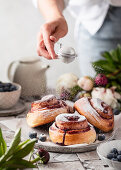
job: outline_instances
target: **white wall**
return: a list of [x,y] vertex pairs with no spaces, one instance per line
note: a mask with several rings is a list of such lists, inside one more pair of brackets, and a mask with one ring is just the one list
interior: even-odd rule
[[[40,13],[33,5],[31,1],[32,0],[0,0],[0,80],[5,81],[7,80],[7,69],[10,62],[14,60],[19,60],[20,57],[37,55],[36,50],[36,36],[39,29],[41,25],[44,21]],[[60,62],[59,60],[55,61],[48,61],[44,59],[42,59],[44,62],[49,63],[51,67],[50,68],[47,73],[48,83],[48,84],[55,85],[56,80],[58,76],[66,72],[72,72],[78,75],[79,75],[79,71],[77,61],[75,61],[71,64],[67,65]],[[69,27],[69,32],[67,36],[60,41],[64,43],[64,44],[75,47],[74,46],[73,32],[74,26],[74,21],[72,17],[66,11],[64,14],[67,20]]]

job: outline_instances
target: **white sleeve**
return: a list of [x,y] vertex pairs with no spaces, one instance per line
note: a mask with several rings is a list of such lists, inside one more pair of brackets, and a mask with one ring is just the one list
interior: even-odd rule
[[37,7],[38,9],[38,5],[37,0],[32,0],[33,3],[36,9]]
[[116,7],[121,6],[121,0],[106,0],[108,1],[110,5],[116,6],[118,6]]
[[[36,8],[38,7],[38,5],[37,0],[32,0],[33,3]],[[64,8],[66,8],[68,4],[69,0],[64,0]]]

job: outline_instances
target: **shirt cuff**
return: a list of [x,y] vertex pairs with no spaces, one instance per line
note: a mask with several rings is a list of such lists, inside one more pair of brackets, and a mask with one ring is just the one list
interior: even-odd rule
[[66,8],[69,2],[69,0],[64,0],[64,8]]
[[113,6],[118,6],[116,7],[121,6],[121,0],[107,0],[109,4]]

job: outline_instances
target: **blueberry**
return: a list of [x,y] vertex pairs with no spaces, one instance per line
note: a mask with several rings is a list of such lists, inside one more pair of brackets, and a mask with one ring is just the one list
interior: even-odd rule
[[114,147],[111,151],[111,153],[118,154],[118,150],[115,148]]
[[9,87],[13,84],[9,83],[6,83],[5,86],[7,87]]
[[3,88],[4,92],[6,92],[11,91],[8,89],[10,88],[6,86]]
[[121,155],[118,155],[117,158],[120,163],[121,161]]
[[118,151],[118,155],[121,155],[121,151]]
[[98,136],[98,140],[101,141],[105,140],[105,135],[103,134],[99,134]]
[[4,92],[3,88],[0,88],[0,92]]
[[108,159],[110,159],[114,158],[114,153],[109,153],[107,156]]
[[117,154],[118,153],[114,154],[114,158],[117,158]]
[[118,161],[118,158],[113,158],[110,160],[117,161]]
[[119,115],[121,111],[119,108],[115,108],[114,110],[113,108],[113,114],[115,115]]
[[44,134],[40,134],[39,139],[41,142],[45,142],[46,140],[46,135]]
[[35,132],[31,132],[30,131],[29,136],[31,139],[36,138],[37,138],[37,133]]
[[14,91],[17,90],[16,86],[13,85],[10,87],[10,91]]
[[2,82],[0,85],[0,88],[4,87],[3,86]]

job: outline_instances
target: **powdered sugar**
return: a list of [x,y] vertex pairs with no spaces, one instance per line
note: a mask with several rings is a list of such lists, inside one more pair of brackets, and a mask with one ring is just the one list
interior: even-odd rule
[[40,100],[41,102],[45,101],[56,98],[53,94],[51,94],[46,96],[45,96]]
[[56,117],[56,121],[64,121],[62,122],[75,121],[81,122],[87,119],[83,116],[76,113],[77,114],[73,114],[63,113],[65,114],[61,114]]
[[[98,109],[102,112],[104,111],[104,106],[103,108],[102,103],[103,101],[101,99],[97,98],[92,98],[91,101],[93,102],[93,106]],[[106,105],[106,104],[105,103],[105,105]]]
[[97,111],[92,107],[87,97],[84,97],[79,100],[83,100],[83,102],[86,103],[86,107],[85,108],[85,104],[84,105],[82,104],[81,106],[83,109],[86,115],[86,111],[88,115],[88,112],[90,114],[99,122],[100,122],[99,115]]

